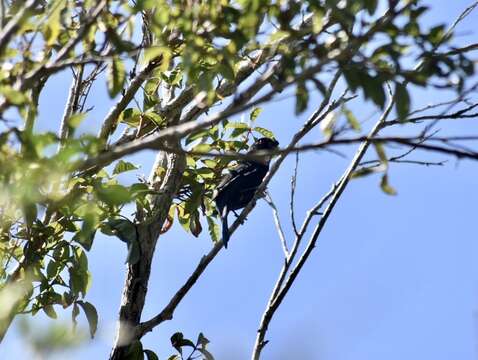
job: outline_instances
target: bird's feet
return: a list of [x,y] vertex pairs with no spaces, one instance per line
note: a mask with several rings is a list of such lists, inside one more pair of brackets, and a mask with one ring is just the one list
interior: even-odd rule
[[[237,217],[235,218],[239,218],[240,215],[234,210],[232,210],[233,214]],[[247,217],[245,218],[241,221],[241,225],[245,224],[244,223],[247,219]]]

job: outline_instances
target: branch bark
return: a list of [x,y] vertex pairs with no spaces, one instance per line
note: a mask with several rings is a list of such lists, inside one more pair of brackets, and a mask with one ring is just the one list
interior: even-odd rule
[[[114,345],[110,356],[110,360],[126,359],[129,346],[133,341],[138,339],[142,336],[136,329],[140,322],[146,296],[155,246],[173,199],[180,187],[182,176],[186,164],[184,155],[160,152],[156,163],[152,171],[153,187],[160,193],[152,198],[154,212],[149,216],[138,210],[136,221],[138,240],[140,248],[140,257],[137,263],[128,265],[120,309],[118,329]],[[157,167],[168,169],[161,180],[155,176]]]

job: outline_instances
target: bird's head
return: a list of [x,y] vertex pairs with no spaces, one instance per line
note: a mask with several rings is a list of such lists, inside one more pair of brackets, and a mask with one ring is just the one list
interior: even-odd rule
[[266,137],[262,137],[254,142],[255,143],[251,146],[250,151],[268,150],[272,150],[277,148],[279,144],[277,140]]
[[[251,153],[257,151],[262,151],[273,150],[277,148],[279,144],[277,140],[265,137],[264,137],[255,141],[253,145],[250,148],[248,152]],[[269,156],[262,156],[259,158],[254,160],[256,161],[263,164],[268,165],[272,157],[273,156],[267,155]]]

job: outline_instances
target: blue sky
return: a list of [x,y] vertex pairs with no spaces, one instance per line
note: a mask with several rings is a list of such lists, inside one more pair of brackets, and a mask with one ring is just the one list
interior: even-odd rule
[[[478,359],[478,245],[477,241],[478,223],[476,219],[478,163],[450,159],[444,167],[419,167],[407,165],[391,165],[389,177],[398,194],[394,197],[384,195],[379,188],[380,177],[373,176],[352,181],[331,216],[313,254],[272,322],[267,338],[271,341],[264,350],[263,359],[270,360],[302,359],[307,360],[457,359],[474,360]],[[218,360],[240,360],[249,358],[259,321],[283,260],[280,245],[268,206],[261,200],[246,223],[234,235],[229,249],[218,256],[178,308],[173,320],[162,325],[144,338],[144,347],[154,349],[163,360],[173,353],[168,338],[177,330],[194,340],[201,331],[211,340],[210,349]],[[97,338],[68,353],[56,354],[51,358],[96,359],[106,358],[111,347],[124,275],[126,251],[123,243],[114,238],[98,236],[90,253],[90,266],[94,282],[86,299],[95,304],[100,314],[100,325]],[[211,245],[205,233],[197,240],[176,226],[159,240],[143,320],[159,312]],[[305,153],[301,158],[297,190],[297,213],[300,222],[305,211],[325,192],[347,166],[347,161],[328,153]],[[294,117],[292,101],[287,100],[266,105],[260,117],[261,125],[271,128],[283,145],[287,143],[293,130],[297,129],[312,109],[299,118]],[[70,81],[66,72],[47,88],[41,102],[40,116],[43,128],[53,126],[61,116]],[[269,189],[280,210],[283,221],[288,224],[289,185],[293,162],[290,158],[271,182]],[[471,1],[435,1],[427,19],[430,23],[451,22]],[[27,358],[30,354],[18,332],[12,330],[0,348],[0,358]],[[104,83],[98,83],[90,100],[95,106],[91,119],[99,121],[108,109],[110,102],[106,95]],[[464,120],[443,124],[445,134],[478,134],[476,121]],[[460,43],[473,43],[478,13],[473,13],[458,29]],[[133,157],[131,161],[142,166],[140,172],[148,175],[154,156],[154,152],[144,152]],[[426,104],[441,97],[431,91],[417,91],[413,97],[414,104]],[[360,120],[366,118],[372,111],[369,105],[358,103],[351,106]],[[447,159],[441,156],[418,152],[413,158]],[[37,319],[38,326],[45,326],[46,319],[40,315]],[[313,93],[311,107],[321,99]],[[290,239],[291,229],[287,224],[286,230]]]

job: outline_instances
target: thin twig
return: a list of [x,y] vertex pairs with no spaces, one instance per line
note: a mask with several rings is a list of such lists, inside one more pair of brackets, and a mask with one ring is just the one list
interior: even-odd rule
[[291,180],[290,202],[290,213],[291,221],[294,232],[296,236],[298,235],[298,231],[296,222],[295,213],[295,193],[297,180],[297,176],[299,161],[299,152],[296,152],[294,171]]
[[271,207],[273,215],[274,221],[279,238],[280,239],[282,248],[284,253],[284,257],[287,259],[289,255],[289,249],[288,251],[287,241],[282,227],[278,210],[272,198],[268,192],[266,190],[264,199],[269,206]]
[[[252,354],[252,360],[259,360],[261,352],[266,344],[265,337],[268,328],[274,314],[287,294],[306,261],[314,248],[319,235],[333,209],[351,178],[353,173],[363,157],[371,143],[366,139],[358,149],[351,163],[340,180],[334,191],[330,201],[319,221],[308,243],[306,248],[292,271],[285,281],[284,285],[278,290],[263,315],[261,320]],[[381,124],[386,120],[392,108],[395,101],[395,97],[391,95],[391,100],[380,118],[370,132],[368,138],[374,137],[381,128]]]

